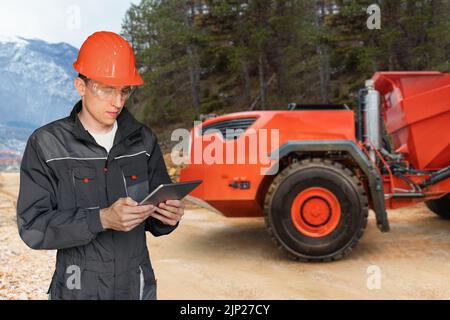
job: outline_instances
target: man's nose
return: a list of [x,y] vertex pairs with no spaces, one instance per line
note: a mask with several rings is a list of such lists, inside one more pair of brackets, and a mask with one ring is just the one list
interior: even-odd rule
[[120,91],[114,91],[112,101],[112,105],[117,108],[121,108],[123,102],[121,96]]

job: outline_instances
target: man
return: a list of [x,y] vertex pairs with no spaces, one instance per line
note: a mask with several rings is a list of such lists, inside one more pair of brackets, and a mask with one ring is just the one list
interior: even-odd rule
[[133,51],[128,42],[118,35],[111,32],[96,32],[87,39],[82,46],[74,66],[80,75],[75,79],[75,87],[82,99],[74,106],[69,117],[55,121],[36,130],[29,138],[21,165],[19,198],[17,208],[17,220],[20,236],[27,245],[34,249],[57,250],[56,268],[48,291],[50,299],[156,299],[156,281],[147,248],[145,231],[149,231],[155,236],[167,235],[176,228],[184,212],[183,202],[176,200],[169,200],[156,207],[151,205],[137,206],[138,202],[161,183],[171,183],[155,134],[146,126],[136,121],[124,107],[132,86],[142,85],[143,81],[136,69]]

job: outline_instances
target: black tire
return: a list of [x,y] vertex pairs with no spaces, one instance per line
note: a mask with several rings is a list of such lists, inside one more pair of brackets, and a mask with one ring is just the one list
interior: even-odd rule
[[439,199],[432,200],[428,201],[425,202],[426,206],[433,212],[441,217],[445,219],[450,219],[450,194],[447,194],[447,195]]
[[[279,249],[286,252],[291,259],[303,261],[315,261],[319,262],[337,260],[349,254],[362,236],[367,225],[368,209],[368,200],[364,189],[361,183],[349,169],[340,164],[324,159],[308,159],[291,165],[285,169],[275,178],[266,195],[264,207],[266,226],[269,234]],[[337,226],[329,234],[319,237],[312,237],[302,233],[294,224],[291,211],[295,212],[294,199],[304,191],[311,188],[320,188],[332,193],[338,201],[341,209]],[[299,215],[303,217],[303,204],[300,209]]]

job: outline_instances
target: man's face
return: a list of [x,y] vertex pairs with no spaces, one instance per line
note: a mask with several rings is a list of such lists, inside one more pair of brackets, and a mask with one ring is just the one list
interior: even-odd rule
[[79,93],[83,98],[83,105],[84,109],[91,117],[104,126],[110,126],[114,124],[114,122],[122,110],[131,90],[131,87],[112,87],[95,81],[90,79],[86,81],[78,77],[75,82],[76,87]]

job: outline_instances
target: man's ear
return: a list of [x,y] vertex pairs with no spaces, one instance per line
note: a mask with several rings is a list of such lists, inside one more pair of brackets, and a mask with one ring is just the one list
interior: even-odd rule
[[74,81],[74,84],[75,88],[80,96],[80,97],[84,97],[86,89],[86,85],[84,81],[84,80],[79,77],[76,77]]

